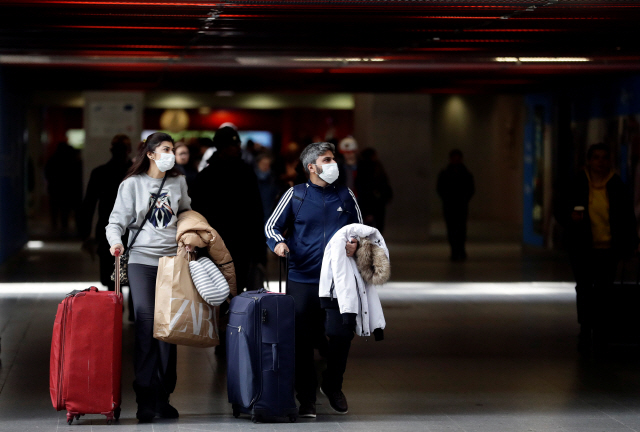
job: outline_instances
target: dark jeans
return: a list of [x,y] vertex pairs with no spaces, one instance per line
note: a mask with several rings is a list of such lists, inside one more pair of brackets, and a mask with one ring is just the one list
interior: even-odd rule
[[611,249],[588,249],[581,251],[574,251],[571,255],[571,262],[576,282],[576,299],[578,319],[579,324],[586,328],[591,328],[596,320],[600,311],[599,307],[605,293],[612,288],[615,279],[617,266],[619,259]]
[[156,279],[158,267],[139,264],[128,264],[128,274],[135,312],[135,349],[134,362],[135,376],[134,389],[152,389],[166,393],[172,393],[176,384],[176,366],[177,352],[176,345],[157,340],[153,336]]
[[444,216],[446,224],[448,241],[451,248],[451,256],[453,259],[466,258],[466,254],[465,245],[467,237],[467,228],[468,208],[465,206],[444,206]]
[[342,390],[343,377],[345,370],[351,342],[354,336],[354,329],[350,326],[343,324],[342,317],[338,309],[321,309],[318,284],[308,284],[289,281],[287,287],[287,294],[293,296],[295,303],[296,337],[295,389],[300,403],[315,403],[316,399],[317,379],[314,360],[314,347],[318,334],[323,328],[328,339],[327,362],[327,368],[323,373],[323,389],[329,392]]

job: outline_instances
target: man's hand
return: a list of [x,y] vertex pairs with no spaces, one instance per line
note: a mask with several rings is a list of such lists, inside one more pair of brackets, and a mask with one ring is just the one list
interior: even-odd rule
[[285,257],[289,250],[288,246],[283,242],[282,242],[275,246],[274,252],[281,257]]
[[354,256],[358,246],[358,240],[355,238],[351,238],[347,243],[345,247],[347,256],[349,257],[353,257]]

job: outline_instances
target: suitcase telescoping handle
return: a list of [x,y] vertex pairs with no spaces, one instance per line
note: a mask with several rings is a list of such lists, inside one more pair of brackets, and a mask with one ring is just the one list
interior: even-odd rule
[[[285,273],[286,283],[288,283],[289,260],[289,251],[287,251],[286,250],[284,259],[285,269]],[[282,293],[282,259],[280,259],[279,264],[279,293]]]
[[116,273],[115,282],[115,291],[116,295],[120,295],[121,293],[120,269],[121,261],[121,254],[119,249],[116,249],[115,254],[115,275]]

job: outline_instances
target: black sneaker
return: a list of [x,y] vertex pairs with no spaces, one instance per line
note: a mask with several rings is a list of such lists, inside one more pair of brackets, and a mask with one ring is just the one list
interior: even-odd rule
[[301,404],[299,408],[299,412],[298,416],[301,418],[316,418],[316,408],[314,403],[304,403],[306,404]]
[[134,387],[136,394],[136,400],[138,408],[137,410],[136,417],[141,423],[148,423],[152,421],[156,415],[154,408],[154,393],[151,389],[147,388],[139,387],[134,383]]
[[329,401],[331,408],[335,411],[340,414],[348,414],[348,406],[346,398],[343,392],[339,390],[332,392],[325,391],[321,385],[320,389],[321,393],[327,397]]
[[176,408],[169,404],[169,402],[160,402],[156,404],[156,408],[155,413],[158,417],[168,419],[174,419],[179,418],[179,414]]

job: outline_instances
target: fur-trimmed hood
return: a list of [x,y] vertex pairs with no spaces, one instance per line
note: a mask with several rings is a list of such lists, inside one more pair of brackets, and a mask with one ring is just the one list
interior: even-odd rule
[[390,279],[391,268],[389,259],[385,252],[381,247],[377,245],[367,237],[364,237],[359,240],[359,245],[356,254],[356,259],[357,267],[364,282],[368,284],[379,285],[385,284]]

